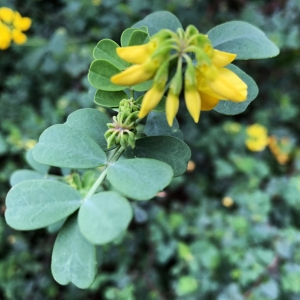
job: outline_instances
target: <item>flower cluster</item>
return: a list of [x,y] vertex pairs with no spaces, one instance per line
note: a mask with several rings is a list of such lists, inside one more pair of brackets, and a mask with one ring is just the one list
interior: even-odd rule
[[1,7],[0,10],[0,50],[8,49],[12,41],[19,45],[25,43],[27,39],[26,35],[22,32],[29,29],[31,25],[31,19],[27,17],[22,17],[19,12],[18,12],[6,7]]
[[[139,119],[145,117],[159,102],[169,87],[166,103],[166,115],[168,123],[171,127],[179,108],[179,97],[183,89],[186,106],[195,123],[199,121],[200,111],[213,109],[221,99],[237,102],[245,101],[247,97],[247,86],[236,74],[225,67],[229,64],[236,58],[236,54],[219,51],[213,48],[210,41],[206,35],[200,34],[194,26],[188,26],[186,30],[178,29],[176,33],[165,29],[152,36],[149,42],[143,45],[117,48],[117,53],[119,57],[133,65],[122,72],[111,77],[112,82],[119,85],[130,86],[153,79],[153,84],[150,90],[148,90],[144,97],[139,115]],[[170,78],[170,68],[175,65],[176,69],[174,76]]]
[[133,149],[135,146],[135,141],[137,132],[136,127],[136,120],[138,119],[139,107],[132,98],[130,99],[124,99],[120,101],[118,115],[113,117],[113,123],[107,123],[108,129],[104,135],[107,141],[107,147],[109,148],[115,145],[117,146],[121,146],[125,149],[129,144]]
[[267,129],[263,126],[259,124],[254,124],[252,125],[247,127],[246,131],[247,135],[247,138],[245,142],[246,145],[249,150],[255,152],[263,151],[267,146],[269,143],[269,139],[267,131]]

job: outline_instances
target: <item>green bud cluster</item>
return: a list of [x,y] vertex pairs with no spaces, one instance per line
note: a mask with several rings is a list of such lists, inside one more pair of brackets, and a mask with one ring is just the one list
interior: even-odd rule
[[120,101],[118,115],[113,117],[113,122],[107,124],[109,129],[105,132],[104,136],[107,142],[107,147],[109,148],[115,145],[117,146],[121,146],[125,149],[128,145],[132,148],[136,147],[135,146],[136,134],[137,134],[136,125],[137,127],[136,121],[138,118],[138,114],[140,109],[140,105],[136,104],[133,98],[128,99],[124,99]]

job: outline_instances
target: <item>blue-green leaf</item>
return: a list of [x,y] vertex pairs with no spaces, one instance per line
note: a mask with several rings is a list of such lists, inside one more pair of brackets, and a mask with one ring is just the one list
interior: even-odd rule
[[44,131],[40,137],[38,144],[33,149],[33,156],[38,162],[63,168],[92,168],[106,164],[106,156],[104,152],[94,140],[89,136],[65,124],[58,124],[50,127]]
[[97,193],[84,202],[80,209],[78,219],[81,232],[89,241],[95,244],[104,244],[112,241],[127,229],[133,214],[131,206],[127,199],[112,191]]
[[174,172],[174,176],[178,176],[182,174],[186,171],[188,161],[190,160],[191,155],[191,151],[189,147],[181,140],[177,138],[170,136],[154,136],[150,137],[142,138],[136,141],[135,149],[127,148],[126,152],[126,156],[131,158],[135,157],[140,158],[151,158],[159,160],[168,163],[172,167]]
[[45,175],[46,174],[49,172],[50,166],[43,164],[40,163],[36,161],[33,157],[32,153],[32,149],[30,149],[30,150],[26,152],[26,156],[25,157],[28,164],[35,170],[41,174]]
[[151,36],[163,29],[167,29],[171,30],[175,32],[178,28],[182,28],[182,26],[178,18],[171,13],[167,11],[158,11],[160,12],[155,12],[149,15],[142,20],[133,25],[132,27],[136,28],[140,28],[142,26],[146,26],[148,29],[149,35]]
[[111,122],[109,118],[103,113],[95,109],[88,108],[84,108],[76,111],[69,115],[65,124],[79,131],[82,131],[82,135],[87,135],[93,139],[102,149],[106,149],[107,145],[106,139],[104,137],[104,133],[108,130],[107,123]]
[[173,176],[173,170],[167,163],[153,159],[141,158],[120,160],[108,167],[107,178],[116,190],[118,190],[126,196],[138,200],[148,200],[154,197],[157,193],[165,188],[170,182]]
[[7,208],[5,214],[6,221],[12,228],[20,230],[31,230],[45,227],[58,221],[63,219],[73,213],[81,205],[81,196],[79,192],[73,188],[63,183],[52,180],[41,179],[39,180],[32,180],[24,181],[14,186],[7,195],[6,200],[6,206]]
[[10,178],[10,185],[13,186],[23,181],[35,179],[41,179],[45,176],[40,173],[32,170],[28,170],[25,169],[21,170],[14,171]]
[[183,134],[179,128],[179,125],[175,117],[172,127],[169,126],[167,122],[165,112],[157,112],[153,111],[149,113],[147,117],[147,121],[144,129],[144,133],[148,136],[153,136],[168,135],[183,139]]
[[86,240],[82,235],[79,229],[76,215],[68,219],[59,233],[55,242],[52,257],[51,268],[54,279],[60,284],[64,285],[71,283],[82,289],[88,288],[93,283],[96,273],[97,267],[96,254],[96,250],[95,246]]
[[267,38],[265,34],[261,30],[254,26],[248,23],[240,21],[232,21],[220,25],[210,30],[207,34],[212,43],[213,47],[223,51],[229,52],[237,54],[237,59],[259,59],[273,57],[279,55],[279,50],[277,46]]

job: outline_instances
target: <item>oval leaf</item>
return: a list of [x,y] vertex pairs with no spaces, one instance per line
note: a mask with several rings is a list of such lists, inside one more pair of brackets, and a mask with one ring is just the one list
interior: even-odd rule
[[42,164],[38,162],[33,158],[32,151],[34,149],[30,149],[30,150],[26,152],[26,156],[25,157],[28,164],[35,170],[41,174],[45,175],[46,174],[49,172],[50,166],[43,164]]
[[141,158],[120,160],[108,167],[107,178],[115,189],[119,191],[128,197],[138,200],[148,200],[154,197],[157,193],[165,188],[170,182],[173,176],[173,170],[167,163],[153,159]]
[[131,206],[127,199],[112,191],[108,191],[93,195],[93,196],[85,201],[81,207],[79,213],[78,220],[81,232],[89,241],[95,244],[104,244],[112,241],[116,238],[123,232],[126,230],[132,218],[133,214]]
[[123,91],[117,91],[113,92],[109,91],[97,90],[94,100],[96,104],[106,107],[114,108],[119,107],[119,102],[124,99],[128,99],[128,98],[127,94]]
[[23,181],[35,179],[41,179],[45,176],[33,170],[27,170],[23,169],[25,170],[18,170],[14,172],[13,173],[10,178],[10,185],[13,186]]
[[241,113],[246,110],[246,109],[251,102],[257,97],[258,93],[258,88],[254,80],[248,75],[240,69],[234,65],[230,65],[226,67],[235,73],[247,84],[248,88],[248,93],[246,101],[241,102],[239,103],[231,101],[225,100],[221,100],[218,104],[214,109],[216,111],[223,114],[230,115],[235,115]]
[[124,47],[129,46],[129,42],[131,38],[131,35],[136,31],[140,31],[140,30],[145,32],[148,33],[148,28],[145,26],[143,26],[138,29],[136,28],[128,28],[125,30],[123,32],[121,36],[121,46]]
[[38,180],[34,180],[24,181],[14,186],[7,195],[6,200],[6,206],[7,208],[5,214],[6,221],[12,228],[20,230],[31,230],[45,227],[58,221],[72,214],[81,204],[81,196],[79,192],[73,188],[63,183],[57,181],[42,179]]
[[84,108],[76,111],[69,115],[65,124],[79,131],[82,131],[82,133],[91,137],[101,148],[106,149],[107,145],[106,139],[104,137],[104,133],[108,130],[107,123],[111,122],[109,118],[103,113],[95,109],[88,108]]
[[71,282],[79,288],[84,289],[89,287],[93,283],[96,273],[97,267],[96,254],[96,250],[95,246],[86,240],[82,235],[79,228],[76,215],[70,218],[64,225],[58,235],[54,245],[52,256],[51,268],[54,279],[60,284],[65,285]]
[[33,149],[33,155],[36,160],[42,163],[63,168],[92,168],[106,164],[106,156],[104,152],[92,138],[75,129],[63,124],[58,124],[50,127],[44,131],[40,137],[38,144]]
[[148,27],[148,31],[150,36],[154,35],[156,33],[162,29],[167,29],[171,30],[175,32],[178,28],[182,28],[182,26],[178,18],[171,13],[167,11],[160,11],[158,12],[152,13],[142,20],[133,25],[132,27],[139,28],[142,26],[144,26]]
[[174,176],[178,176],[182,174],[186,171],[188,161],[190,160],[191,155],[191,151],[189,147],[181,140],[177,138],[169,136],[153,136],[139,139],[136,141],[136,145],[134,149],[127,148],[126,152],[126,156],[132,158],[132,157],[143,158],[151,158],[162,161],[168,164],[173,168]]
[[93,55],[95,59],[102,59],[110,62],[114,65],[119,69],[122,70],[126,69],[129,65],[128,63],[127,63],[118,56],[116,52],[116,48],[120,47],[117,43],[112,40],[108,39],[102,39],[96,46],[93,52]]
[[88,75],[88,79],[91,85],[99,89],[107,91],[118,91],[123,90],[126,88],[124,86],[120,86],[112,83],[110,80],[111,77],[116,74],[121,72],[121,70],[111,63],[109,61],[101,59],[100,59],[93,61],[90,67]]
[[132,88],[133,90],[141,92],[149,90],[152,86],[153,84],[153,80],[149,80],[144,82],[143,82],[139,84],[132,86]]
[[279,50],[277,46],[267,38],[265,34],[261,30],[254,26],[248,23],[240,21],[231,21],[217,26],[208,32],[208,36],[212,43],[213,47],[214,47],[220,50],[237,54],[237,59],[259,59],[273,57],[279,54]]
[[133,31],[130,37],[129,44],[127,45],[131,46],[136,45],[141,45],[147,43],[149,40],[149,36],[147,32],[140,30],[136,30],[134,31]]
[[157,112],[151,111],[148,115],[146,123],[144,130],[144,133],[148,136],[153,136],[168,135],[176,137],[180,139],[183,139],[183,134],[179,128],[179,126],[178,122],[175,117],[172,127],[169,126],[167,122],[165,113],[163,112]]

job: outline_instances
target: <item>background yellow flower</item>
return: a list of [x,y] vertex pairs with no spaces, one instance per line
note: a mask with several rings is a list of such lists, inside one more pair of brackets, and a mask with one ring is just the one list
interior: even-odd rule
[[255,152],[262,151],[265,149],[269,142],[269,140],[267,132],[267,128],[259,124],[254,124],[252,125],[247,127],[246,131],[247,135],[247,138],[245,142],[246,145],[249,150]]

